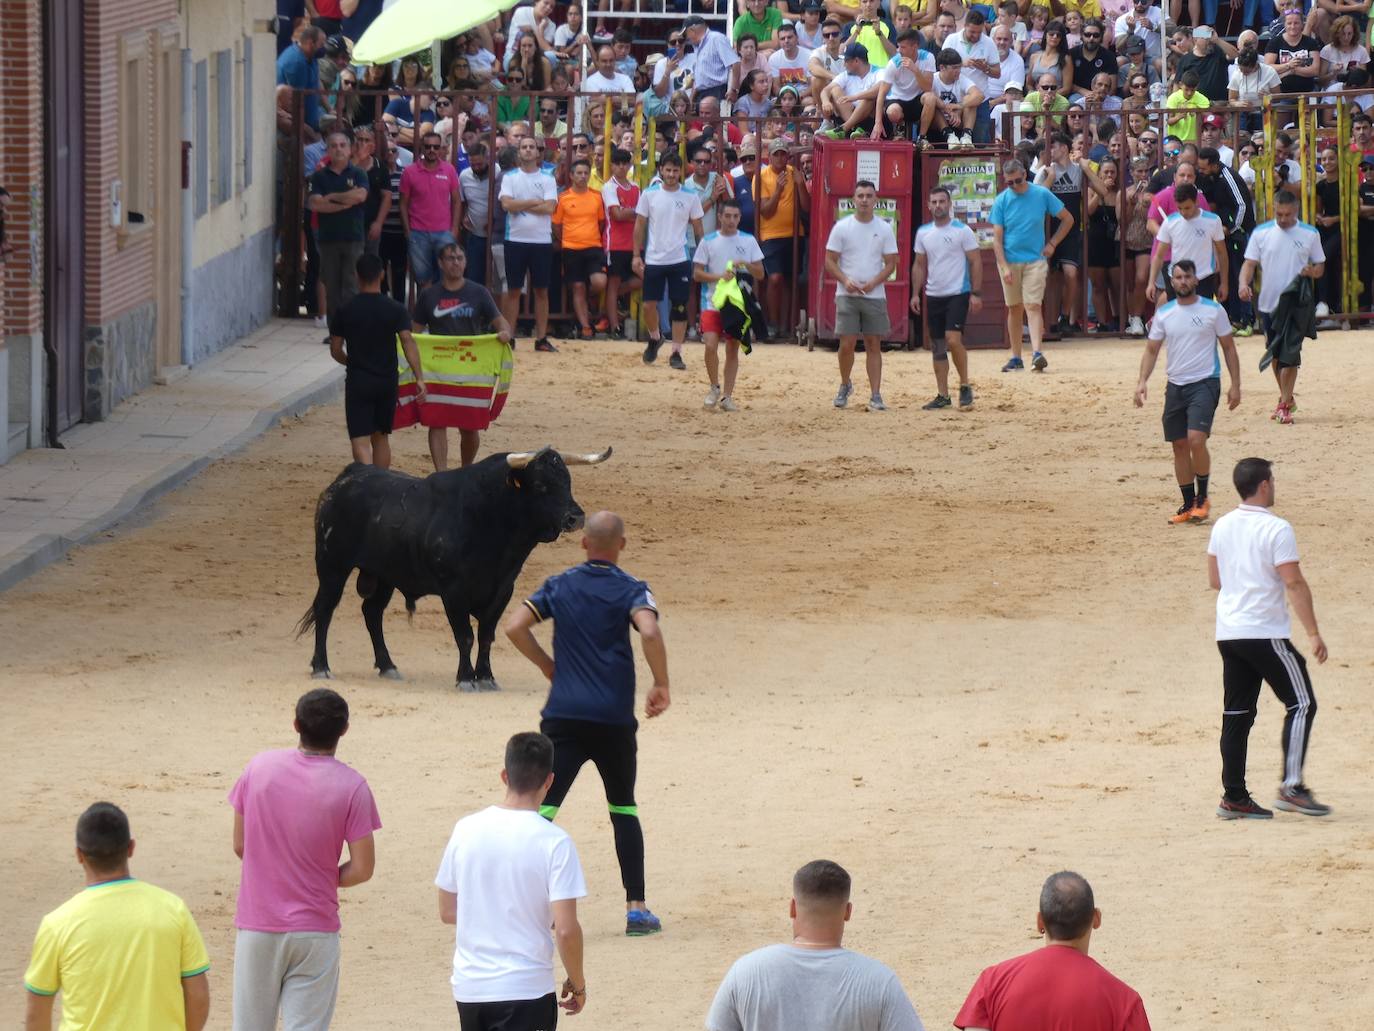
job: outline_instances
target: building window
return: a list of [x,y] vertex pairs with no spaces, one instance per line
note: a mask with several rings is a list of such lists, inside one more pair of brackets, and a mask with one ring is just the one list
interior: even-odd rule
[[120,106],[119,177],[123,185],[123,226],[150,221],[152,215],[151,172],[150,152],[152,143],[149,84],[150,68],[147,35],[140,33],[125,37],[121,42],[120,83]]
[[209,84],[208,61],[200,60],[195,63],[195,136],[194,147],[195,169],[195,186],[194,209],[197,218],[207,213],[209,206]]
[[217,205],[226,202],[232,197],[234,189],[234,125],[233,121],[234,93],[234,63],[232,50],[226,49],[214,52],[214,67],[212,79],[214,122],[211,159],[213,204]]

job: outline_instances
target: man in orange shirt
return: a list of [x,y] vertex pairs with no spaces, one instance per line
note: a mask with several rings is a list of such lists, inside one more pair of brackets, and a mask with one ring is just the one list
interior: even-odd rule
[[769,335],[785,332],[783,305],[788,288],[787,282],[794,278],[793,255],[794,235],[801,255],[805,253],[804,227],[799,220],[799,214],[810,209],[810,197],[804,178],[790,166],[790,138],[779,136],[772,142],[768,164],[760,172],[756,198],[759,234],[767,280],[765,305],[771,329]]
[[600,193],[589,188],[591,168],[589,159],[577,158],[571,166],[571,186],[561,194],[553,218],[554,235],[561,242],[564,279],[571,287],[573,308],[579,323],[581,339],[590,340],[594,335],[590,315],[588,296],[589,284],[592,294],[600,294],[606,287],[606,264],[602,240],[606,220],[604,203]]

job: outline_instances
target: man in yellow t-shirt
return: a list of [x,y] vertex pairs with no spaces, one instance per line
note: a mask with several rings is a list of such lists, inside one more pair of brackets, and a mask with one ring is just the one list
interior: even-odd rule
[[1199,77],[1196,71],[1190,69],[1182,74],[1179,80],[1180,88],[1169,95],[1165,102],[1165,108],[1173,112],[1167,116],[1171,127],[1171,132],[1184,142],[1198,143],[1201,122],[1196,110],[1211,108],[1211,101],[1198,91]]
[[768,164],[761,169],[755,196],[757,225],[767,283],[765,311],[770,325],[776,332],[785,332],[783,305],[787,295],[787,281],[795,281],[793,254],[795,235],[798,253],[804,253],[806,245],[800,214],[809,211],[811,203],[809,191],[799,168],[790,165],[791,151],[789,138],[781,135],[772,141]]
[[208,956],[196,923],[181,898],[130,876],[128,861],[135,849],[126,815],[112,803],[100,802],[89,807],[77,821],[76,856],[85,873],[87,888],[41,920],[24,980],[28,995],[27,1028],[50,1028],[56,994],[62,992],[62,1031],[104,1031],[115,1027],[127,1031],[201,1031],[209,1011]]

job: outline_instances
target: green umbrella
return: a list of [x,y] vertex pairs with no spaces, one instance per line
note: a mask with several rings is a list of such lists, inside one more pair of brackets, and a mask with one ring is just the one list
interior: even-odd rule
[[382,64],[426,48],[438,39],[448,39],[488,20],[515,5],[516,0],[464,0],[460,3],[449,0],[399,0],[380,14],[353,47],[352,58],[358,64]]

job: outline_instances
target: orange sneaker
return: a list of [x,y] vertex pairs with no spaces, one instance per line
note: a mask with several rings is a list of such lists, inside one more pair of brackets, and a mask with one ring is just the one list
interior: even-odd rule
[[1197,500],[1190,513],[1190,522],[1199,523],[1206,521],[1209,517],[1210,513],[1210,499],[1205,498]]
[[1184,505],[1179,508],[1175,514],[1168,518],[1169,525],[1184,525],[1190,522],[1193,513],[1195,509],[1193,505]]

